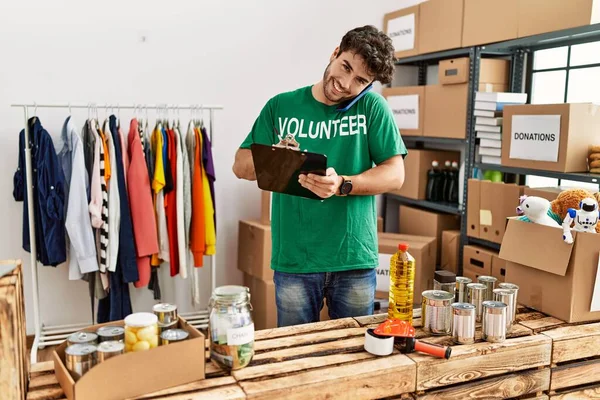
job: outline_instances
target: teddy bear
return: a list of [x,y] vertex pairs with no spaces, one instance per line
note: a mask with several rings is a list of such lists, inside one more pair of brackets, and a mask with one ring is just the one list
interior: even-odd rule
[[[556,199],[551,202],[550,207],[550,211],[556,214],[562,223],[567,216],[569,209],[574,209],[576,210],[580,208],[580,203],[587,198],[594,198],[600,204],[600,192],[592,193],[588,190],[580,189],[566,189],[559,194]],[[600,233],[600,224],[598,224],[595,229],[597,233]]]

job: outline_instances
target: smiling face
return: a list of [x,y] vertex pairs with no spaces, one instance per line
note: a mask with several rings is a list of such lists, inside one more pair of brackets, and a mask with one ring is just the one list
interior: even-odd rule
[[337,104],[351,99],[355,97],[373,81],[374,77],[368,73],[364,60],[361,56],[351,52],[344,52],[340,54],[337,48],[332,55],[323,77],[323,94],[329,104]]

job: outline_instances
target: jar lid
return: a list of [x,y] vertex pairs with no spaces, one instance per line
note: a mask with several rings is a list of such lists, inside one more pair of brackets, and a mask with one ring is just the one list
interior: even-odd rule
[[472,279],[465,277],[461,276],[457,276],[459,277],[456,277],[456,282],[462,283],[465,284],[472,283]]
[[492,276],[479,276],[478,278],[478,282],[496,282],[497,280],[498,279]]
[[456,280],[456,275],[449,271],[442,270],[438,271],[435,271],[435,278],[434,278],[437,282],[444,283],[454,283]]
[[518,290],[519,288],[519,286],[515,284],[502,282],[498,284],[498,287],[503,289]]
[[127,326],[136,327],[144,327],[152,325],[158,323],[158,318],[155,314],[151,313],[143,312],[134,313],[127,316],[124,321]]

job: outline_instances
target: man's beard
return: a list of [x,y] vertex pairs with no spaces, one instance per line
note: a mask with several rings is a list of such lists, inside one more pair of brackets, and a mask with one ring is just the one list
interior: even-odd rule
[[346,100],[351,99],[351,96],[344,96],[336,98],[336,94],[333,92],[334,78],[330,76],[330,70],[331,62],[327,67],[324,73],[323,78],[323,92],[326,99],[333,103],[341,103]]

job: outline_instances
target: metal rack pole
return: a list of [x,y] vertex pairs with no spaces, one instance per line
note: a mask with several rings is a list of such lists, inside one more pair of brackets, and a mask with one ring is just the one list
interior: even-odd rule
[[[222,105],[172,105],[168,104],[156,105],[134,104],[136,105],[102,104],[89,103],[85,104],[34,104],[11,104],[11,107],[23,109],[24,117],[25,149],[24,147],[25,158],[27,201],[30,248],[30,265],[32,276],[35,337],[31,348],[30,361],[32,365],[37,363],[37,355],[38,349],[46,345],[53,345],[61,343],[68,334],[84,327],[87,324],[77,324],[43,327],[40,309],[37,255],[36,227],[33,198],[33,191],[34,187],[32,174],[33,166],[32,166],[28,108],[73,109],[88,109],[92,107],[119,109],[137,109],[141,107],[148,109],[162,109],[172,107],[176,109],[192,110],[197,109],[208,109],[210,113],[210,136],[212,140],[214,110],[224,109]],[[216,255],[212,255],[211,260],[211,285],[213,291],[216,285]],[[192,314],[201,316],[201,321],[196,321],[204,326],[207,311]]]

